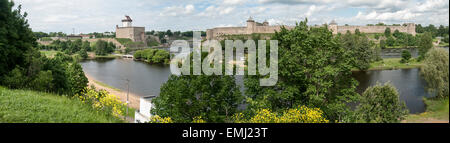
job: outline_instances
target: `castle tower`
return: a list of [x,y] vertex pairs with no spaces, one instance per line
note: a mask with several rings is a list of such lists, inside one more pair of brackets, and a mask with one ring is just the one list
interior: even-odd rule
[[251,16],[250,16],[248,20],[247,21],[247,34],[252,34],[254,30],[255,26],[256,28],[256,23]]
[[332,31],[334,35],[335,34],[338,34],[338,24],[334,21],[336,20],[332,20],[330,24],[328,25],[328,29]]
[[125,15],[125,19],[122,20],[122,26],[125,27],[132,27],[132,20],[129,16]]
[[269,26],[269,22],[266,20],[263,22],[263,26]]
[[416,27],[414,23],[405,23],[407,27],[407,33],[412,34],[414,37],[416,34]]

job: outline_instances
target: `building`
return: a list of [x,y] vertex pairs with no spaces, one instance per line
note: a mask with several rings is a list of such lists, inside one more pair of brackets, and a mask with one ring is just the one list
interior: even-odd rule
[[141,97],[140,100],[140,108],[139,110],[135,112],[135,123],[144,123],[149,122],[152,115],[150,112],[153,107],[152,100],[152,99],[156,97],[157,96],[149,96],[145,97]]
[[[267,34],[274,33],[281,30],[282,25],[278,25],[272,26],[266,21],[262,23],[255,22],[251,16],[247,21],[246,27],[220,27],[211,29],[207,29],[207,35],[206,39],[210,40],[215,39],[219,40],[223,40],[225,35],[239,35],[262,34]],[[354,33],[356,29],[363,33],[384,33],[385,29],[389,28],[393,31],[398,30],[401,32],[410,33],[408,34],[416,35],[415,28],[415,23],[407,23],[402,26],[340,26],[333,20],[328,26],[329,29],[333,31],[333,34],[344,33],[348,31]],[[294,26],[283,26],[288,29],[292,29]]]
[[125,16],[125,19],[122,20],[122,27],[118,27],[120,26],[116,25],[116,38],[125,38],[130,39],[134,42],[146,42],[145,31],[145,27],[137,27],[132,25],[133,20],[129,17],[131,16]]

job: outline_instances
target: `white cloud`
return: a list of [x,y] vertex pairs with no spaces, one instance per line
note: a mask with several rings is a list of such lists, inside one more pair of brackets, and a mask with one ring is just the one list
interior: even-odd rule
[[247,0],[223,0],[223,4],[228,5],[236,5],[245,3]]
[[188,15],[193,13],[195,9],[194,5],[190,4],[189,5],[183,6],[173,6],[167,7],[159,14],[162,16],[179,16]]
[[253,16],[259,23],[265,20],[274,25],[279,24],[294,25],[295,23],[308,17],[308,24],[322,24],[335,19],[339,24],[362,25],[379,22],[392,23],[412,22],[423,24],[448,25],[449,21],[449,0],[211,0],[191,0],[187,1],[183,0],[173,0],[169,1],[159,0],[129,0],[125,1],[113,0],[15,0],[16,4],[22,4],[23,10],[28,13],[28,19],[31,26],[35,31],[56,32],[60,31],[71,33],[73,27],[78,32],[94,32],[115,31],[115,25],[120,25],[124,15],[129,15],[133,18],[135,26],[144,26],[149,30],[165,30],[169,29],[176,30],[208,29],[217,26],[243,26],[248,17]]

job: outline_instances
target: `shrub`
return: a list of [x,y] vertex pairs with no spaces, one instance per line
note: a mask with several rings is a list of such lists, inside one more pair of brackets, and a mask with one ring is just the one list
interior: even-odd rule
[[248,120],[242,119],[244,118],[244,114],[240,113],[239,114],[235,114],[233,117],[234,122],[239,123],[326,123],[330,122],[323,116],[323,111],[318,108],[309,108],[305,106],[299,106],[298,108],[290,109],[289,109],[284,112],[279,117],[276,112],[271,112],[270,110],[266,109],[262,109],[257,111],[256,115],[252,117]]
[[79,99],[84,103],[90,104],[91,105],[96,109],[104,111],[116,117],[120,117],[125,115],[125,110],[127,105],[126,103],[122,103],[117,96],[108,93],[107,91],[103,90],[97,91],[94,89],[85,89],[83,93],[79,94],[77,94],[78,99]]
[[409,50],[403,50],[402,53],[402,60],[399,62],[404,63],[408,63],[410,61],[411,57],[411,52],[410,54]]
[[408,113],[405,103],[400,101],[399,97],[399,93],[395,87],[388,83],[384,85],[376,84],[378,85],[369,88],[363,93],[361,102],[356,111],[357,113],[357,122],[378,123],[398,123],[405,118]]

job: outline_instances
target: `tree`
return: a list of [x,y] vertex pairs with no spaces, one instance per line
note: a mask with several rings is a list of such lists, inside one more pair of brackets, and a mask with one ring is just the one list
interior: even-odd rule
[[165,34],[170,37],[174,36],[172,35],[174,34],[170,31],[172,30],[167,30]]
[[366,70],[370,67],[370,63],[373,57],[373,52],[372,45],[367,36],[359,34],[354,34],[346,33],[348,34],[343,35],[341,39],[343,47],[346,49],[351,53],[353,59],[352,61],[352,65],[357,68],[361,70]]
[[82,93],[87,86],[88,82],[89,82],[84,73],[80,64],[76,62],[74,62],[70,64],[68,70],[68,80],[71,90],[71,95],[79,94]]
[[429,51],[425,58],[424,62],[424,66],[421,68],[421,72],[425,80],[427,81],[428,85],[428,90],[437,94],[438,97],[448,97],[449,95],[449,54],[447,50],[437,48],[433,48],[433,49]]
[[398,92],[396,88],[389,83],[382,85],[378,83],[375,87],[370,87],[363,93],[362,98],[360,105],[358,105],[356,113],[357,113],[357,122],[376,123],[399,123],[405,118],[408,113],[405,103],[400,101]]
[[109,45],[106,41],[100,40],[99,39],[96,43],[95,48],[96,46],[95,50],[95,54],[98,55],[105,55],[109,54],[108,51]]
[[410,61],[411,57],[411,52],[410,54],[409,50],[403,50],[402,53],[402,60],[399,62],[404,63],[408,63]]
[[386,43],[387,46],[394,46],[395,44],[395,39],[391,36],[387,38]]
[[387,48],[386,47],[386,41],[384,40],[380,40],[380,47],[383,49]]
[[81,48],[82,49],[84,49],[86,51],[92,51],[90,44],[90,42],[88,41],[83,41]]
[[361,33],[359,29],[356,29],[355,32],[356,35],[360,35]]
[[237,85],[236,87],[234,77],[230,76],[208,76],[204,75],[198,76],[190,75],[178,76],[172,75],[166,83],[162,85],[160,96],[152,100],[155,106],[155,108],[151,110],[154,115],[158,115],[162,117],[170,117],[174,122],[181,123],[191,123],[195,117],[202,117],[207,122],[212,122],[214,123],[225,122],[232,119],[231,118],[237,111],[237,107],[241,102],[242,96]]
[[399,30],[396,29],[393,34],[393,35],[395,38],[399,38],[401,36],[401,32],[400,34]]
[[384,33],[385,35],[385,37],[390,37],[391,35],[391,30],[388,26],[388,28],[386,28]]
[[419,54],[419,60],[423,60],[426,54],[433,46],[432,36],[430,32],[424,32],[426,33],[421,36],[420,35],[420,39],[418,44]]
[[87,59],[88,58],[88,54],[86,50],[85,49],[81,49],[78,53],[83,59]]
[[261,87],[259,83],[259,79],[265,76],[246,76],[245,83],[248,107],[250,111],[254,113],[261,109],[269,109],[272,111],[277,112],[303,105],[313,108],[319,108],[324,111],[324,116],[332,122],[338,121],[349,114],[351,111],[347,103],[357,100],[358,95],[355,91],[357,81],[352,78],[351,70],[352,68],[351,59],[352,54],[342,46],[338,37],[333,36],[332,32],[325,27],[311,27],[307,26],[307,21],[302,21],[290,30],[283,28],[271,38],[279,41],[279,79],[277,84],[272,87]]
[[25,58],[24,54],[33,47],[37,47],[37,44],[35,36],[31,29],[30,30],[28,22],[26,19],[27,13],[25,12],[22,16],[21,9],[21,5],[18,6],[17,9],[13,9],[14,5],[13,1],[5,0],[0,0],[0,77],[8,73],[12,70],[18,66],[23,66]]

